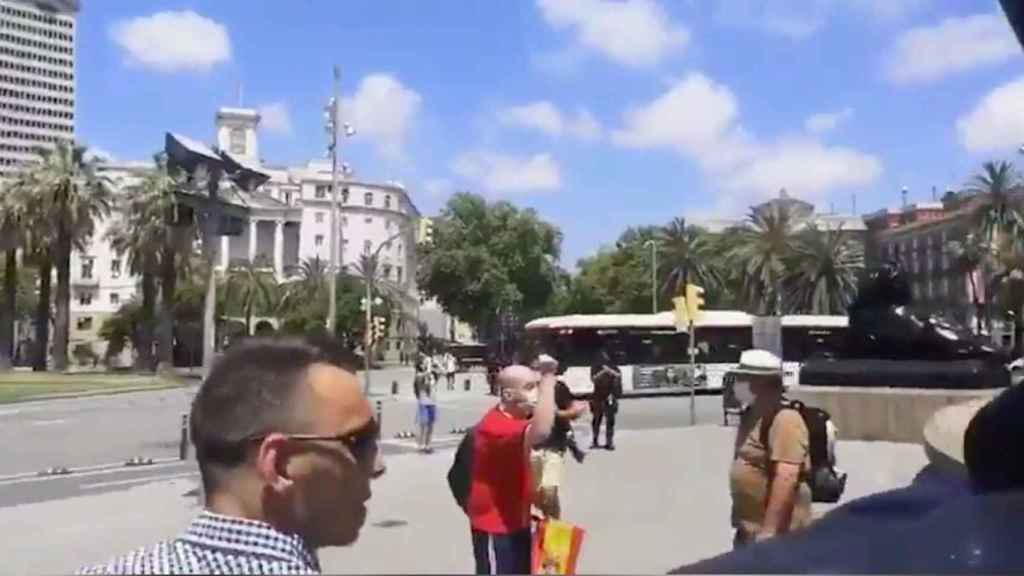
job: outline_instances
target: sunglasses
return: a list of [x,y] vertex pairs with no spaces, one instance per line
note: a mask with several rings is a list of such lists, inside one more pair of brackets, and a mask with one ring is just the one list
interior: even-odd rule
[[[371,470],[371,477],[375,478],[383,475],[386,469],[378,460],[377,455],[378,448],[379,428],[376,420],[370,420],[366,425],[352,432],[335,435],[291,434],[284,435],[289,441],[304,442],[321,442],[341,444],[345,447],[357,463]],[[260,434],[245,438],[242,442],[259,442],[266,438],[269,434]]]

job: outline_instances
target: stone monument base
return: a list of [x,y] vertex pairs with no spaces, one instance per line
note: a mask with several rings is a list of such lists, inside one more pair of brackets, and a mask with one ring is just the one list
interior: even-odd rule
[[797,386],[787,390],[787,397],[829,411],[839,431],[839,438],[844,440],[881,441],[909,443],[923,443],[925,439],[925,428],[933,414],[945,407],[981,399],[988,401],[1002,389],[978,390],[954,390],[864,387],[843,386],[839,387],[816,386],[812,387]]

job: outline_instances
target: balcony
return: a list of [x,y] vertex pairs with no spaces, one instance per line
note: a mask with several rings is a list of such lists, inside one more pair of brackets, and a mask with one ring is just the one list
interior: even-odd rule
[[98,287],[100,282],[98,276],[94,275],[91,277],[87,278],[79,276],[74,277],[71,282],[71,286],[82,287]]

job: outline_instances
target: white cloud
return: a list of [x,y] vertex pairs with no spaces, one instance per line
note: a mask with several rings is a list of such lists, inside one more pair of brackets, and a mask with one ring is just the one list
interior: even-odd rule
[[406,87],[396,78],[390,75],[378,73],[367,76],[362,80],[356,92],[352,97],[343,99],[341,113],[343,118],[353,124],[359,135],[367,138],[374,142],[382,154],[394,158],[402,158],[404,154],[404,144],[413,126],[422,102],[422,97],[415,91]]
[[453,192],[453,186],[450,180],[444,179],[429,179],[424,184],[423,188],[427,195],[432,198],[440,198]]
[[530,156],[516,156],[484,151],[463,154],[454,160],[451,170],[458,176],[483,187],[483,192],[496,194],[522,192],[537,192],[557,190],[561,187],[561,174],[559,164],[548,154],[537,154]]
[[165,11],[146,16],[117,22],[110,29],[110,37],[124,52],[128,63],[164,72],[173,72],[189,70],[208,71],[217,65],[231,60],[232,50],[228,31],[222,24],[191,11]]
[[952,74],[963,72],[973,68],[998,64],[1019,55],[1020,48],[1010,26],[1001,12],[960,17],[948,18],[933,26],[913,28],[903,33],[897,40],[885,64],[886,75],[893,83],[904,84],[930,82]]
[[690,40],[690,32],[684,25],[673,22],[664,9],[653,0],[536,0],[545,21],[555,29],[568,29],[574,31],[578,45],[596,52],[616,63],[635,68],[652,66],[658,63],[674,50],[684,50]]
[[983,97],[971,112],[959,118],[957,122],[957,131],[961,143],[968,151],[984,151],[1015,147],[1024,142],[1024,78],[1020,78],[996,88]]
[[854,111],[852,108],[848,107],[839,111],[813,114],[805,120],[805,130],[812,134],[818,135],[827,133],[832,131],[839,127],[839,125],[847,121],[853,117]]
[[766,141],[759,140],[740,124],[738,103],[730,89],[699,73],[692,73],[672,86],[667,92],[646,104],[628,109],[623,116],[623,128],[613,133],[613,142],[622,147],[637,149],[668,148],[698,163],[708,179],[724,191],[752,199],[769,197],[784,188],[809,200],[821,199],[832,190],[868,184],[880,176],[883,167],[877,158],[850,148],[829,146],[807,136]]
[[95,160],[106,163],[116,162],[117,158],[110,152],[104,148],[96,147],[89,147],[85,154],[85,160]]
[[498,120],[503,124],[539,131],[552,136],[561,136],[567,134],[582,140],[593,141],[600,138],[603,129],[590,112],[582,108],[578,109],[575,117],[571,118],[567,117],[550,101],[538,101],[524,105],[506,108],[498,112]]
[[286,103],[282,102],[275,102],[264,105],[259,108],[259,112],[261,116],[261,127],[274,134],[289,135],[292,133],[292,124],[289,110]]
[[924,5],[929,0],[777,0],[773,1],[759,0],[716,0],[716,17],[719,22],[734,26],[748,28],[759,28],[771,34],[795,40],[801,40],[814,35],[826,26],[831,19],[843,16],[844,10],[851,17],[861,18],[865,16],[879,22],[890,22],[898,20]]

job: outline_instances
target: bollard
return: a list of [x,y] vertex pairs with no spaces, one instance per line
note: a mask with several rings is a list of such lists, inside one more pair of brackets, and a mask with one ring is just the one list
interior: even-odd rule
[[464,390],[468,392],[469,391],[471,390],[471,380],[467,377],[464,381]]
[[398,394],[399,386],[397,380],[393,380],[391,388],[391,393],[392,395],[396,395]]
[[183,461],[187,460],[189,455],[189,414],[183,414],[181,420],[182,420],[180,434],[179,455],[179,459]]
[[377,434],[379,440],[382,428],[382,403],[379,399],[376,402],[376,410],[377,430]]

